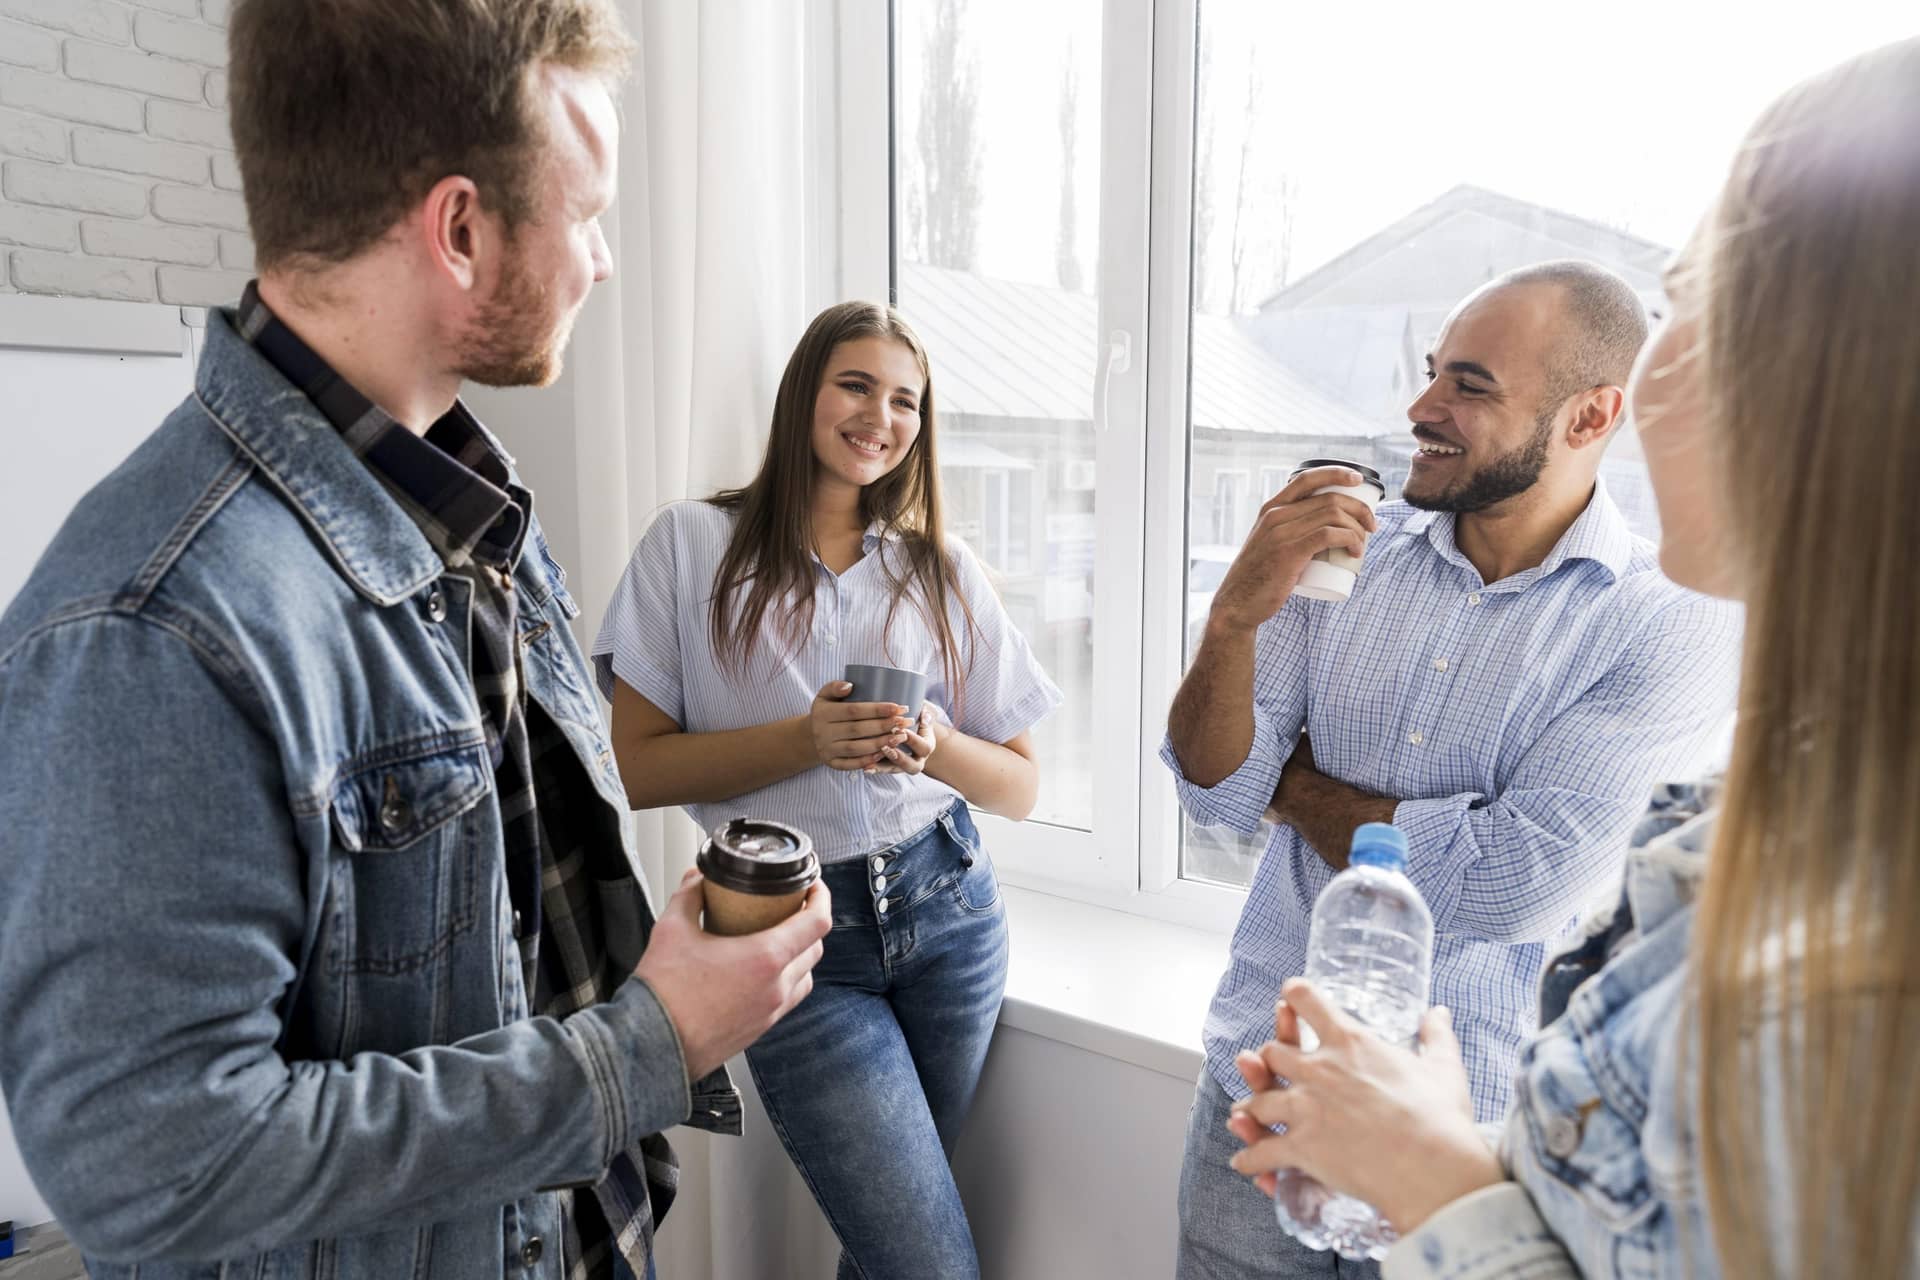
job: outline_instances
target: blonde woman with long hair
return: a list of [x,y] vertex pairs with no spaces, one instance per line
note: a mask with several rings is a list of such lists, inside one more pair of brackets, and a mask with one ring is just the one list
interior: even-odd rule
[[[1636,840],[1619,908],[1549,970],[1542,984],[1543,1030],[1525,1053],[1498,1154],[1476,1132],[1446,1011],[1429,1014],[1418,1056],[1372,1039],[1303,982],[1288,984],[1273,1041],[1238,1063],[1256,1093],[1230,1123],[1246,1147],[1233,1164],[1272,1193],[1272,1170],[1294,1166],[1379,1206],[1402,1233],[1385,1275],[1480,1280],[1501,1276],[1884,1277],[1920,1275],[1920,924],[1920,754],[1912,721],[1920,704],[1920,616],[1915,587],[1920,518],[1920,38],[1871,51],[1791,90],[1764,113],[1736,157],[1717,203],[1669,274],[1674,316],[1643,353],[1630,390],[1663,520],[1662,567],[1679,583],[1748,604],[1740,726],[1725,780],[1664,790]],[[1315,1053],[1297,1048],[1301,1022],[1321,1037]]]

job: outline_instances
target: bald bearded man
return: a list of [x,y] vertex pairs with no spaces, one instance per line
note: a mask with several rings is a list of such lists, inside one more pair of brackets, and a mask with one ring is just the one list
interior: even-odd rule
[[[1642,305],[1626,281],[1594,264],[1568,260],[1526,268],[1492,281],[1455,307],[1427,358],[1428,384],[1407,411],[1419,447],[1401,498],[1378,509],[1318,489],[1354,480],[1325,469],[1298,478],[1270,500],[1216,594],[1202,644],[1173,704],[1163,754],[1190,817],[1250,834],[1274,823],[1205,1026],[1206,1061],[1191,1114],[1181,1185],[1180,1279],[1378,1275],[1377,1267],[1311,1251],[1280,1231],[1270,1200],[1227,1166],[1240,1144],[1225,1128],[1231,1103],[1249,1093],[1234,1060],[1272,1036],[1280,984],[1305,970],[1311,911],[1363,822],[1394,822],[1410,840],[1409,874],[1431,908],[1436,926],[1432,1001],[1452,1009],[1480,1118],[1503,1116],[1521,1042],[1535,1028],[1535,990],[1548,943],[1572,926],[1580,906],[1618,878],[1629,832],[1657,779],[1692,769],[1730,713],[1737,670],[1738,612],[1667,582],[1652,544],[1632,534],[1598,478],[1603,451],[1623,421],[1625,381],[1648,330]],[[1330,546],[1366,552],[1352,598],[1338,605],[1291,595],[1306,560]]]

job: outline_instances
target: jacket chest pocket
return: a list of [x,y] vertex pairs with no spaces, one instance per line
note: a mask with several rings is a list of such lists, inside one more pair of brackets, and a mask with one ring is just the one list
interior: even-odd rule
[[486,834],[470,815],[492,789],[491,770],[484,746],[478,744],[405,758],[380,760],[345,774],[335,786],[330,815],[342,855],[337,862],[331,959],[336,972],[392,976],[412,974],[437,962],[460,935],[472,929],[480,911],[481,856]]
[[1582,1273],[1622,1280],[1649,1280],[1661,1274],[1661,1257],[1671,1243],[1642,1150],[1640,1117],[1609,1094],[1573,1038],[1559,1025],[1531,1044],[1524,1058],[1508,1128],[1508,1156],[1516,1177],[1527,1186],[1545,1219],[1580,1262]]

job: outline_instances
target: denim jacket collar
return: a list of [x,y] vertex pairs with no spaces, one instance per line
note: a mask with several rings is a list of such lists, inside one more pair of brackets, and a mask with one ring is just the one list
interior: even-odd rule
[[210,310],[205,331],[207,348],[196,375],[196,396],[218,426],[247,454],[313,530],[337,568],[359,593],[384,607],[402,601],[441,575],[445,564],[418,527],[312,403],[235,331],[230,310]]
[[1634,927],[1639,934],[1652,933],[1672,917],[1691,907],[1698,898],[1707,863],[1706,847],[1710,842],[1715,816],[1710,812],[1696,816],[1677,832],[1629,855],[1626,871],[1625,898],[1630,905]]

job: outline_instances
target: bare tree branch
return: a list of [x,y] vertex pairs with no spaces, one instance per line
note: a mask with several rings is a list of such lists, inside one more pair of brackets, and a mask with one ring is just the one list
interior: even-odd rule
[[1214,232],[1217,219],[1217,205],[1213,180],[1215,141],[1218,129],[1213,100],[1214,41],[1212,24],[1202,21],[1196,83],[1197,154],[1194,171],[1195,198],[1194,227],[1195,264],[1195,305],[1198,310],[1211,313],[1217,309],[1217,288],[1215,282]]
[[1262,96],[1262,83],[1259,71],[1259,51],[1257,47],[1249,49],[1245,105],[1242,117],[1241,145],[1235,191],[1231,249],[1230,311],[1239,314],[1246,302],[1245,293],[1250,283],[1247,272],[1248,244],[1244,228],[1250,204],[1255,197],[1249,179]]
[[978,73],[976,56],[962,42],[966,0],[937,0],[924,53],[921,107],[916,139],[922,163],[922,202],[925,232],[922,260],[930,265],[972,270],[977,264],[977,215],[982,200],[980,156],[976,138],[978,110]]
[[1079,292],[1084,285],[1078,249],[1079,232],[1076,197],[1077,179],[1076,149],[1079,108],[1078,78],[1073,43],[1070,37],[1067,44],[1058,115],[1062,152],[1061,176],[1056,243],[1056,276],[1060,287],[1071,292]]

